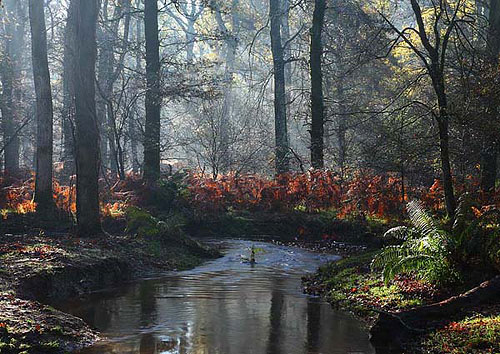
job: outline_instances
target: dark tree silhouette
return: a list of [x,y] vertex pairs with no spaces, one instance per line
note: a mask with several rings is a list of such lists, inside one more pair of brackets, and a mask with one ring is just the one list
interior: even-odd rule
[[36,96],[37,140],[36,148],[36,169],[35,192],[35,201],[37,204],[37,212],[50,213],[54,208],[53,194],[52,190],[53,162],[53,108],[51,87],[47,53],[47,42],[44,9],[44,0],[29,0],[29,14],[31,27],[33,71]]
[[324,114],[323,87],[322,60],[323,49],[322,42],[322,34],[324,22],[326,5],[325,0],[315,0],[315,6],[313,16],[313,23],[311,31],[310,65],[311,77],[311,99],[312,115],[311,138],[311,163],[313,168],[321,170],[324,166]]
[[160,109],[161,105],[160,82],[160,68],[159,49],[158,26],[158,7],[157,0],[145,0],[144,20],[145,24],[146,52],[146,76],[147,80],[146,101],[146,118],[144,142],[144,179],[150,182],[156,181],[160,175]]
[[102,232],[101,228],[99,210],[99,189],[98,185],[99,165],[99,134],[96,115],[95,92],[96,35],[96,24],[98,12],[98,0],[74,0],[76,4],[75,8],[76,12],[75,17],[76,24],[75,29],[76,46],[75,65],[75,74],[76,132],[76,161],[77,183],[77,215],[78,231],[81,236],[92,236]]
[[282,19],[282,9],[280,0],[270,0],[270,11],[269,13],[271,25],[271,46],[273,59],[274,77],[274,98],[275,126],[276,154],[275,158],[276,172],[278,174],[288,173],[289,169],[289,147],[287,123],[287,110],[285,76],[285,68],[284,51],[281,37]]

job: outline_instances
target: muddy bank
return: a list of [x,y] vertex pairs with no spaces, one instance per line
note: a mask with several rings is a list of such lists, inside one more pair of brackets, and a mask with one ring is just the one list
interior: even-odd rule
[[46,304],[54,303],[61,299],[79,296],[155,272],[193,268],[206,260],[218,256],[218,252],[207,248],[190,239],[154,241],[130,236],[109,236],[92,240],[76,239],[68,235],[32,234],[17,235],[7,234],[0,237],[0,353],[58,353],[78,349],[91,343],[98,339],[98,334],[88,327],[82,320],[54,309]]

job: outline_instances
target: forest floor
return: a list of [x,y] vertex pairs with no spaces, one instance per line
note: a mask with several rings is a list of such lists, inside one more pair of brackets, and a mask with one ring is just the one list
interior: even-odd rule
[[[331,263],[320,268],[315,274],[303,279],[304,291],[309,294],[323,296],[335,307],[352,312],[369,326],[374,324],[380,312],[388,312],[395,313],[412,308],[416,308],[443,300],[455,295],[460,294],[477,285],[491,275],[484,272],[471,273],[460,286],[448,288],[438,288],[427,283],[406,277],[399,277],[388,285],[384,284],[379,274],[371,271],[370,264],[377,250],[373,250],[347,257],[337,262]],[[403,353],[500,353],[500,300],[498,303],[468,308],[460,310],[451,318],[444,318],[422,331],[413,333],[403,344]]]
[[60,353],[74,350],[87,345],[97,340],[99,335],[81,320],[68,314],[59,311],[48,305],[62,299],[79,296],[152,273],[192,268],[211,258],[217,257],[219,252],[206,248],[197,242],[183,240],[179,242],[161,241],[149,241],[142,238],[123,235],[119,236],[106,235],[98,239],[79,239],[69,234],[61,233],[49,234],[31,232],[23,234],[0,234],[0,353]]

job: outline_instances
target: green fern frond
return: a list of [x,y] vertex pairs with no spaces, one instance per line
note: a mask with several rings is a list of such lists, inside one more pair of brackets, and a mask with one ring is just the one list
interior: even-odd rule
[[373,270],[379,269],[383,269],[389,265],[394,264],[399,261],[403,257],[404,257],[408,254],[408,250],[405,246],[401,245],[399,246],[388,246],[384,248],[382,252],[375,256],[375,257],[372,261],[371,266]]
[[391,238],[404,241],[406,240],[411,236],[412,232],[408,227],[404,226],[399,226],[390,229],[386,232],[384,233],[383,238]]
[[413,228],[409,228],[402,226],[387,231],[384,237],[391,237],[403,240],[402,245],[385,247],[373,260],[371,266],[373,270],[377,270],[381,269],[383,278],[386,284],[398,274],[407,273],[411,273],[420,278],[435,282],[438,282],[452,274],[453,272],[447,259],[452,241],[450,235],[437,227],[437,224],[431,216],[426,212],[421,203],[417,201],[414,201],[409,203],[407,208]]
[[438,228],[434,220],[425,210],[421,202],[419,201],[412,201],[408,203],[407,208],[410,220],[416,231],[422,235],[434,235],[438,233]]

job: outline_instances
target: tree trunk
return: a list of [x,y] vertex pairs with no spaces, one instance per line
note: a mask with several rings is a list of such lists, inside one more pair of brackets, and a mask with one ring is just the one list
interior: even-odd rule
[[[438,113],[434,115],[438,125],[442,176],[445,197],[446,211],[453,222],[456,210],[456,201],[454,192],[449,150],[449,119],[447,97],[445,86],[445,67],[446,49],[448,46],[451,32],[456,24],[454,21],[446,25],[449,27],[444,31],[445,35],[439,38],[435,38],[436,43],[433,45],[430,40],[424,22],[420,5],[417,0],[410,0],[411,4],[418,26],[418,31],[416,31],[427,54],[428,60],[417,49],[413,49],[417,54],[419,53],[425,65],[433,87],[438,103]],[[440,15],[435,19],[434,28],[439,28]]]
[[[100,89],[97,95],[97,116],[100,135],[100,161],[103,168],[103,173],[106,174],[109,163],[108,154],[108,145],[107,114],[106,101],[101,92],[104,88],[104,84],[108,76],[109,67],[111,60],[109,56],[110,52],[106,47],[108,42],[109,42],[108,33],[104,25],[100,25],[97,29],[97,40],[100,45],[100,49],[98,53],[98,67],[97,82]],[[100,6],[101,4],[100,16],[105,24],[108,20],[108,0],[99,1]]]
[[325,0],[315,0],[315,6],[313,16],[313,23],[311,31],[310,65],[311,75],[311,98],[312,116],[311,139],[311,159],[312,167],[316,169],[322,169],[324,166],[324,112],[323,89],[323,84],[322,65],[321,60],[323,52],[322,41],[322,34],[326,5]]
[[[291,43],[289,43],[291,38],[290,27],[290,0],[281,0],[282,11],[281,32],[281,39],[283,47],[283,52],[285,63],[285,86],[289,89],[285,92],[286,98],[286,110],[287,118],[290,119],[291,115],[291,107],[292,97],[290,89],[292,86],[292,64],[289,60],[292,58]],[[292,146],[293,142],[291,141],[289,136],[289,145]]]
[[226,55],[224,79],[226,85],[224,89],[220,128],[220,146],[221,154],[220,159],[222,172],[226,173],[232,168],[232,158],[230,148],[230,128],[232,115],[233,85],[234,78],[236,57],[238,46],[238,37],[240,29],[240,19],[238,11],[239,0],[232,0],[231,9],[231,29],[230,33],[223,21],[221,10],[217,8],[216,19],[218,23],[219,30],[226,35]]
[[[117,2],[113,12],[111,25],[109,30],[103,27],[104,41],[102,45],[101,58],[103,58],[103,77],[104,81],[99,83],[102,85],[100,94],[105,102],[106,108],[107,121],[103,138],[107,139],[109,147],[109,156],[106,157],[110,162],[111,171],[114,176],[119,175],[120,179],[125,179],[124,173],[119,135],[116,128],[116,116],[113,105],[113,97],[114,85],[121,73],[123,67],[128,39],[130,19],[130,0],[121,0]],[[124,18],[124,35],[122,44],[120,60],[116,63],[114,52],[115,48],[114,44],[119,35],[120,23],[123,16]],[[104,21],[109,20],[105,17]]]
[[18,117],[21,111],[18,100],[19,98],[17,86],[19,82],[17,75],[17,67],[20,63],[20,51],[23,47],[24,29],[21,25],[17,26],[16,23],[23,23],[23,20],[19,18],[21,14],[20,7],[22,5],[14,0],[5,0],[3,4],[5,12],[10,19],[9,21],[3,21],[4,25],[5,41],[2,58],[1,77],[3,90],[1,107],[2,113],[2,123],[4,151],[4,170],[9,173],[15,174],[19,171],[20,159],[20,141],[18,131]]
[[2,110],[2,123],[4,151],[4,168],[5,172],[15,174],[19,168],[19,139],[16,133],[15,116],[13,106],[13,78],[14,74],[12,58],[9,56],[10,51],[11,41],[8,36],[5,47],[5,56],[3,57],[1,75],[3,92],[2,97],[1,112]]
[[453,179],[451,171],[450,155],[449,150],[449,118],[447,110],[447,99],[444,87],[444,78],[441,73],[441,77],[434,77],[434,86],[438,99],[439,111],[439,115],[437,120],[439,133],[440,151],[443,186],[445,197],[446,210],[451,220],[454,220],[456,209],[456,202],[453,185]]
[[102,232],[99,211],[99,190],[98,186],[99,166],[99,133],[96,113],[95,94],[95,67],[97,50],[96,41],[96,26],[98,11],[98,0],[74,0],[76,4],[75,26],[76,36],[75,78],[76,92],[76,155],[77,177],[77,215],[78,231],[80,236],[93,236]]
[[75,86],[74,82],[75,54],[75,1],[70,1],[68,11],[65,30],[63,62],[63,110],[62,114],[63,136],[63,153],[62,160],[64,163],[64,174],[67,178],[75,173],[74,128],[75,100]]
[[146,53],[146,72],[147,84],[145,104],[146,108],[146,118],[144,144],[144,179],[149,182],[155,182],[160,176],[160,109],[161,105],[160,82],[159,38],[158,37],[158,7],[157,0],[145,0],[145,15],[144,19],[145,23]]
[[[125,175],[124,154],[120,139],[120,133],[118,130],[116,122],[116,114],[113,103],[113,98],[114,84],[120,76],[123,70],[129,37],[131,16],[130,10],[131,4],[131,0],[122,0],[115,9],[114,18],[124,17],[124,23],[123,36],[121,48],[121,53],[118,61],[116,67],[112,66],[108,78],[105,95],[107,95],[106,100],[108,108],[108,121],[109,141],[111,157],[111,169],[114,174],[118,173],[120,179],[124,180],[126,176]],[[116,27],[113,28],[113,32],[114,36],[118,37],[119,21],[115,19],[116,23]],[[114,48],[111,53],[112,61],[114,64]]]
[[[483,145],[481,153],[481,188],[483,192],[487,193],[494,190],[497,176],[498,148],[498,134],[495,125],[491,131],[486,132]],[[488,67],[498,76],[498,69],[500,50],[500,0],[491,0],[489,11],[489,27],[487,41],[487,54]],[[488,99],[488,119],[492,122],[498,121],[498,99],[493,92]],[[489,91],[494,91],[492,87]]]
[[490,193],[495,190],[496,181],[497,177],[498,161],[498,148],[495,142],[487,141],[481,152],[481,190],[485,193]]
[[346,173],[346,169],[348,153],[347,148],[347,129],[345,101],[345,93],[343,83],[341,79],[337,86],[338,98],[338,112],[336,132],[338,143],[338,156],[337,161],[339,168],[341,177],[341,181],[343,181],[345,177]]
[[[137,128],[137,124],[136,119],[139,119],[138,108],[138,100],[136,100],[134,104],[133,114],[130,115],[129,126],[129,138],[131,146],[131,156],[133,173],[138,173],[140,168],[139,164],[137,140],[139,139],[139,129]],[[140,44],[142,36],[142,22],[138,19],[136,22],[136,41],[138,48]],[[142,72],[142,67],[141,63],[142,57],[140,51],[137,51],[135,59],[136,63],[135,64],[136,73],[138,74]],[[140,81],[138,78],[136,81],[136,88],[139,89],[140,85]],[[138,8],[141,0],[137,0],[137,6]]]
[[453,220],[455,216],[456,208],[456,201],[454,193],[453,182],[453,178],[451,172],[451,167],[449,155],[449,143],[448,124],[447,120],[438,123],[439,128],[440,144],[441,165],[442,169],[443,186],[444,190],[445,196],[446,209],[449,217]]
[[53,166],[53,108],[50,77],[47,54],[47,41],[44,8],[44,0],[29,0],[29,15],[31,27],[33,72],[34,76],[34,83],[36,95],[37,140],[36,151],[36,166],[35,195],[34,199],[37,204],[37,212],[49,213],[53,211],[54,205],[52,188]]
[[284,54],[281,37],[281,11],[280,0],[270,0],[271,43],[273,59],[274,75],[274,99],[275,121],[276,163],[276,172],[278,175],[289,172],[289,147],[287,125],[286,102],[285,67]]

